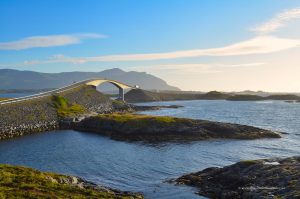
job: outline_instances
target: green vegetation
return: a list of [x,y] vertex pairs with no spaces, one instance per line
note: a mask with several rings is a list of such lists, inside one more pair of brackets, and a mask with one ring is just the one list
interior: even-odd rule
[[114,123],[125,123],[129,126],[134,128],[135,127],[145,127],[143,126],[151,127],[152,125],[159,126],[174,125],[179,122],[186,122],[189,120],[187,119],[181,118],[177,118],[166,116],[156,116],[144,115],[125,113],[114,113],[112,114],[104,114],[98,115],[98,117],[101,121],[105,122]]
[[97,92],[96,89],[90,87],[86,87],[82,86],[84,87],[78,87],[81,89],[79,90],[78,91],[82,90],[80,91],[83,91],[83,95],[85,98],[89,98],[89,97],[93,96],[94,93]]
[[112,97],[119,97],[119,94],[105,94],[105,96]]
[[7,100],[10,98],[0,98],[0,101]]
[[111,103],[112,103],[112,107],[117,111],[117,110],[121,110],[121,111],[127,108],[127,109],[131,106],[127,104],[123,101],[119,100],[112,100]]
[[144,115],[125,113],[124,114],[118,113],[114,113],[112,114],[102,114],[98,116],[99,118],[104,119],[109,119],[120,122],[128,122],[134,120],[151,120],[165,123],[169,123],[176,122],[176,120],[177,118],[166,116],[158,116]]
[[121,196],[116,196],[114,192],[93,189],[93,187],[89,187],[81,188],[76,183],[72,177],[53,173],[43,172],[29,168],[16,166],[4,165],[0,165],[0,198],[33,198],[37,199],[42,198],[74,198],[78,199],[85,198],[90,198],[94,199],[99,198],[132,198],[132,197],[120,195]]
[[117,100],[113,100],[112,103],[113,105],[118,106],[123,106],[125,103],[123,101]]
[[242,163],[246,165],[253,165],[258,163],[258,161],[256,160],[244,160],[239,163]]
[[81,114],[85,112],[85,108],[80,105],[76,103],[74,103],[70,104],[67,99],[63,97],[58,95],[54,95],[53,97],[52,95],[52,99],[54,107],[57,109],[58,116],[63,118],[66,117],[70,117],[75,116],[79,114]]
[[278,196],[274,196],[274,199],[282,199],[284,197]]

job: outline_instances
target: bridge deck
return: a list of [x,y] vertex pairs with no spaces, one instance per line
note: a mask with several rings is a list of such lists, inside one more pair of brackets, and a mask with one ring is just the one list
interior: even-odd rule
[[123,93],[123,89],[136,89],[136,87],[132,86],[113,80],[106,79],[102,79],[94,78],[95,79],[82,80],[84,81],[77,82],[73,84],[60,88],[49,91],[44,92],[36,94],[23,97],[16,98],[0,101],[0,105],[16,103],[18,102],[41,98],[68,91],[76,88],[80,86],[86,85],[90,85],[97,86],[101,84],[106,82],[111,83],[119,88],[121,88]]

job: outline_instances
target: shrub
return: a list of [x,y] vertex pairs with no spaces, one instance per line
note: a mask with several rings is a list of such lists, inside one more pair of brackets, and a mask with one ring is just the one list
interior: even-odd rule
[[85,108],[80,105],[76,103],[69,104],[68,99],[67,99],[63,97],[58,95],[53,95],[55,96],[52,96],[53,105],[57,110],[58,116],[63,118],[68,117],[70,117],[78,115],[83,113],[86,111]]

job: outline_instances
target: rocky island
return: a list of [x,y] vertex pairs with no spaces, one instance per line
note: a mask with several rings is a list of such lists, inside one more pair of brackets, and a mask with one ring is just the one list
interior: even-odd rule
[[198,194],[211,198],[226,199],[248,199],[259,198],[263,199],[272,198],[278,199],[283,198],[300,198],[300,156],[297,157],[293,157],[281,159],[278,158],[270,159],[252,160],[242,161],[232,165],[221,168],[214,167],[205,169],[202,171],[185,175],[175,180],[178,185],[182,184],[200,188]]
[[25,167],[18,166],[4,165],[0,165],[0,198],[87,198],[94,199],[98,198],[109,199],[115,198],[116,199],[142,199],[143,197],[141,194],[129,192],[125,192],[118,190],[109,188],[95,184],[74,176],[70,176],[59,174],[47,172],[41,172],[37,170]]
[[104,135],[116,140],[133,141],[159,142],[162,141],[191,141],[211,139],[247,139],[270,138],[281,138],[280,134],[272,131],[244,125],[225,123],[202,120],[197,120],[185,118],[180,118],[165,116],[155,116],[125,113],[114,113],[112,114],[103,114],[86,118],[79,122],[75,122],[68,124],[67,128],[71,128],[76,130],[94,132]]

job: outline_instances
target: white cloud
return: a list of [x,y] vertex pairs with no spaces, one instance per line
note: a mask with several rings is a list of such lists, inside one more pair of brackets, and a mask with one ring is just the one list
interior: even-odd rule
[[275,31],[283,27],[289,22],[296,19],[300,19],[300,7],[297,8],[291,9],[290,9],[276,15],[276,16],[269,20],[253,28],[251,28],[251,30],[260,34],[267,34]]
[[36,36],[24,38],[16,41],[6,42],[0,42],[0,50],[23,50],[23,49],[47,47],[61,46],[80,43],[83,39],[92,38],[103,38],[107,37],[105,35],[90,33],[83,33],[85,34],[64,35],[58,35],[40,36]]
[[137,54],[114,55],[91,57],[84,57],[80,58],[72,57],[67,57],[59,59],[56,61],[67,62],[79,63],[90,62],[106,62],[129,61],[137,61],[160,60],[167,59],[186,58],[190,57],[211,56],[232,56],[241,55],[260,54],[276,52],[281,51],[300,46],[300,40],[283,38],[279,38],[274,36],[259,36],[254,38],[244,41],[227,46],[217,48],[199,49],[180,51],[161,53]]
[[[110,62],[133,61],[138,61],[161,60],[168,59],[185,58],[194,57],[209,56],[213,56],[217,57],[222,56],[233,56],[244,55],[263,54],[277,52],[286,50],[300,46],[300,40],[295,39],[281,38],[273,36],[260,36],[247,40],[223,47],[216,48],[200,49],[189,50],[160,53],[138,54],[112,55],[91,57],[70,57],[62,55],[56,55],[46,60],[35,60],[32,65],[42,64],[61,63],[67,63],[80,64],[90,62]],[[24,63],[15,63],[15,67],[17,64],[18,66],[25,65]],[[32,63],[29,60],[28,63]]]
[[247,67],[260,66],[266,64],[264,63],[256,62],[258,63],[250,63],[230,64],[216,63],[200,64],[196,63],[176,64],[164,64],[152,65],[140,66],[128,67],[127,69],[139,71],[144,71],[152,73],[166,73],[170,74],[171,73],[178,74],[193,75],[213,73],[218,73],[223,72],[224,67],[225,68],[232,68]]
[[157,65],[139,66],[131,67],[127,68],[131,70],[142,71],[152,73],[166,73],[171,74],[169,73],[180,74],[189,74],[216,73],[221,72],[221,71],[213,69],[211,65],[209,64],[159,64]]

